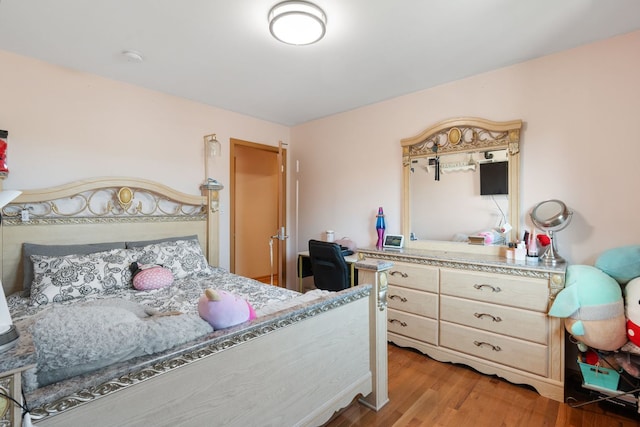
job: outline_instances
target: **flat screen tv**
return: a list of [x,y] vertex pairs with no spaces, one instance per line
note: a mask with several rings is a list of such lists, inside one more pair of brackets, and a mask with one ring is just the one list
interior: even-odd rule
[[493,195],[508,194],[508,162],[504,161],[496,162],[480,163],[480,195]]

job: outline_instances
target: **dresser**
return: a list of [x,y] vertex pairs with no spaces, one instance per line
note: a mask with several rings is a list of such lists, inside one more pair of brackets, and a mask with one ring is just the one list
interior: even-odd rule
[[392,250],[360,249],[358,254],[366,259],[390,260],[394,265],[388,272],[388,340],[396,345],[414,348],[439,361],[465,364],[485,374],[496,375],[516,384],[529,384],[543,396],[559,401],[564,401],[564,327],[561,319],[550,317],[546,314],[556,294],[564,287],[565,265],[553,267],[510,260],[497,255],[475,254],[417,249]]

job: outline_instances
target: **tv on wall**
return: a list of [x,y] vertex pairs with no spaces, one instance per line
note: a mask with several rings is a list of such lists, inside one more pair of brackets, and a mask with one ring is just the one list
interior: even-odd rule
[[496,162],[480,163],[480,195],[493,195],[508,194],[508,162],[504,161]]

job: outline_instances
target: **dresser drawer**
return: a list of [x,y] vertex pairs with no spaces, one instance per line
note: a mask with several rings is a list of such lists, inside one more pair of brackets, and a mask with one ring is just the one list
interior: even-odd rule
[[392,309],[388,309],[388,331],[392,332],[432,344],[437,345],[437,329],[438,322],[435,320],[412,314],[399,311]]
[[548,281],[544,279],[528,278],[497,274],[441,269],[441,294],[455,296],[498,304],[534,310],[547,313],[549,300]]
[[445,347],[483,359],[488,360],[535,374],[548,377],[548,347],[538,344],[492,333],[445,322],[440,322],[440,346]]
[[413,264],[398,262],[394,262],[393,266],[388,272],[388,279],[389,283],[405,287],[432,292],[438,292],[438,268],[423,266],[417,266]]
[[438,299],[437,294],[399,287],[394,285],[389,285],[387,300],[389,308],[408,312],[422,316],[433,318],[437,318],[438,310]]
[[497,305],[442,295],[440,309],[440,319],[450,322],[481,329],[491,332],[502,334],[535,342],[543,345],[548,344],[548,316],[544,313]]

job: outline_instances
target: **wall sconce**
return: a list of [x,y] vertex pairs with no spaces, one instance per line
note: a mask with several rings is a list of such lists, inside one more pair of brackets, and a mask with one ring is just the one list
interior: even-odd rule
[[205,171],[206,177],[204,178],[209,178],[208,171],[208,159],[222,156],[221,155],[221,144],[217,139],[216,134],[204,135],[205,163]]
[[225,187],[216,180],[209,177],[202,186],[202,189],[208,192],[209,206],[211,212],[215,212],[219,211],[219,191]]
[[221,157],[221,145],[215,134],[204,135],[204,153],[205,181],[202,188],[208,192],[209,206],[212,212],[217,212],[219,208],[218,191],[222,190],[224,186],[214,179],[209,177],[209,157]]
[[221,156],[221,144],[217,139],[216,134],[211,134],[204,137],[207,147],[208,151],[208,155],[212,157],[217,157]]
[[221,146],[220,142],[216,139],[216,134],[210,134],[204,136],[204,160],[205,180],[205,184],[209,177],[209,158],[221,157]]

